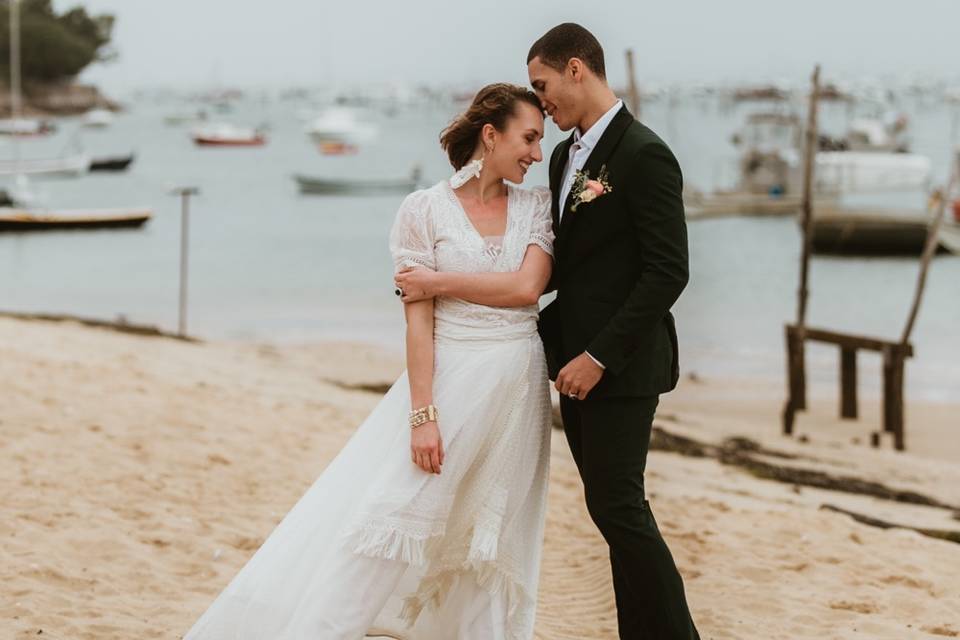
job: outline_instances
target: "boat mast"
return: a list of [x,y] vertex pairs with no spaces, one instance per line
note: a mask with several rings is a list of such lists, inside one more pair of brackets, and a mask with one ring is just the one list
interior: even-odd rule
[[19,137],[17,129],[21,116],[21,61],[19,0],[9,0],[10,60],[11,119],[14,179],[17,190],[17,198],[23,197],[28,198],[29,190],[26,177],[20,173],[20,163],[21,159]]
[[14,121],[18,120],[20,116],[21,104],[20,46],[19,0],[9,0],[10,55],[11,116]]

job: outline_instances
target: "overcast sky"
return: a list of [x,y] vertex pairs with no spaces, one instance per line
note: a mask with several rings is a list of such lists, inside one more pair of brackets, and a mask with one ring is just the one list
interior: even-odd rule
[[[818,60],[829,78],[938,77],[960,82],[960,0],[633,0],[610,1],[442,0],[346,0],[335,2],[324,0],[89,0],[81,3],[93,12],[112,12],[117,18],[114,42],[121,58],[114,63],[92,67],[83,77],[110,92],[139,87],[266,86],[380,83],[387,82],[474,85],[496,80],[525,82],[525,54],[533,41],[557,22],[576,21],[590,29],[605,47],[610,81],[620,85],[624,76],[623,50],[631,46],[636,52],[641,83],[679,83],[777,79],[804,80]],[[70,0],[53,1],[58,11],[78,4]]]

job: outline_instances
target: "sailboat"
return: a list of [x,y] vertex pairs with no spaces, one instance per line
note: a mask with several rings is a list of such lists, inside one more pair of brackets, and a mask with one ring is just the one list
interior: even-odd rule
[[[90,167],[90,157],[85,154],[78,154],[79,161],[74,165],[64,161],[21,161],[19,143],[14,136],[13,144],[14,158],[6,163],[0,163],[0,174],[15,176],[16,195],[10,201],[10,206],[0,207],[0,231],[47,230],[69,228],[140,227],[152,217],[152,209],[145,207],[114,209],[74,210],[54,210],[31,206],[27,173],[40,174],[85,173]],[[10,0],[10,64],[12,121],[20,120],[21,110],[19,0]]]

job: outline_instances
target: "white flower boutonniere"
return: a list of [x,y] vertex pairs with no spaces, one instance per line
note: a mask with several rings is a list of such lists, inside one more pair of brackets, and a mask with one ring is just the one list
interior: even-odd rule
[[577,171],[574,177],[574,181],[572,186],[573,204],[571,207],[571,212],[576,211],[577,207],[582,203],[588,203],[593,201],[597,198],[613,190],[608,180],[608,173],[605,165],[602,165],[596,179],[590,179],[589,171]]

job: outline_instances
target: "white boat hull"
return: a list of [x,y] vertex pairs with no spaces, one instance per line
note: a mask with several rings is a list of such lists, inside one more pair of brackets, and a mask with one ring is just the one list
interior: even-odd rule
[[38,159],[27,159],[18,161],[4,160],[0,161],[0,176],[27,175],[37,177],[75,177],[86,174],[89,170],[91,162],[90,156],[86,154],[60,158]]
[[816,156],[815,178],[816,188],[819,192],[861,193],[919,189],[928,190],[933,165],[928,157],[914,154],[840,151],[838,152],[819,152]]

